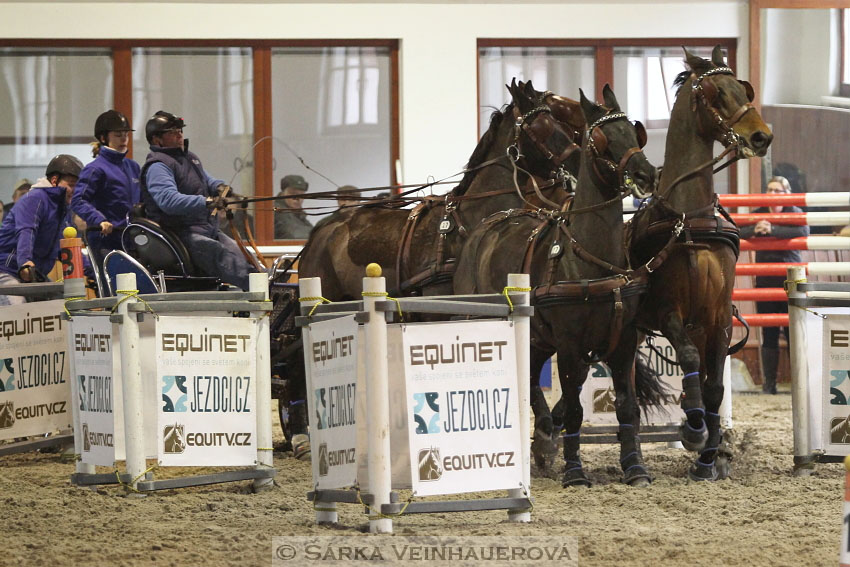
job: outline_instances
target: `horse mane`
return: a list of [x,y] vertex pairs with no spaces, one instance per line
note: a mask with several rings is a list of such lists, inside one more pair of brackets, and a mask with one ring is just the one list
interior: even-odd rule
[[676,77],[673,82],[673,86],[676,87],[676,95],[678,96],[679,92],[693,72],[690,70],[686,70],[679,73]]
[[[466,165],[466,169],[472,169],[484,162],[490,149],[497,137],[497,132],[504,118],[513,107],[513,103],[505,106],[501,111],[497,110],[492,113],[488,129],[482,137],[473,152]],[[456,187],[452,190],[452,194],[456,196],[461,196],[465,194],[479,170],[473,171],[467,171]]]

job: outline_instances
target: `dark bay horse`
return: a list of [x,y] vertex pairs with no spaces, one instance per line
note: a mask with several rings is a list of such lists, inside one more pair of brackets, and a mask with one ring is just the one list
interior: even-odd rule
[[[445,196],[427,198],[412,209],[400,208],[407,202],[362,206],[352,211],[338,212],[320,222],[312,231],[303,251],[298,269],[300,277],[321,277],[323,296],[333,301],[360,299],[365,266],[374,261],[382,265],[391,295],[431,295],[450,294],[457,256],[468,231],[494,212],[528,205],[539,207],[547,201],[559,203],[566,198],[569,181],[578,174],[579,154],[576,142],[584,127],[584,117],[577,101],[534,89],[532,84],[513,81],[508,88],[513,101],[502,110],[493,113],[489,126],[469,159],[466,172],[458,185]],[[297,378],[290,380],[289,397],[296,401],[303,398],[303,361],[299,350],[287,349],[294,357],[286,372]],[[293,427],[307,428],[303,407],[293,406]],[[538,376],[532,384],[535,400],[544,402]],[[551,427],[541,438],[550,439]]]
[[535,314],[532,323],[532,375],[538,375],[544,360],[557,351],[561,383],[567,411],[563,451],[567,465],[563,480],[564,486],[589,484],[579,458],[579,438],[582,416],[579,394],[591,360],[605,360],[611,369],[616,391],[616,413],[620,425],[621,461],[625,483],[646,484],[650,477],[643,464],[638,437],[639,415],[631,373],[637,345],[637,330],[630,324],[637,311],[640,295],[648,281],[648,269],[629,270],[623,242],[623,197],[631,191],[644,197],[655,187],[656,171],[641,151],[647,135],[641,124],[632,125],[621,111],[614,94],[606,84],[603,91],[605,106],[589,102],[581,92],[581,106],[589,125],[581,154],[581,165],[573,203],[566,213],[553,212],[509,211],[493,216],[472,232],[462,252],[454,282],[457,294],[500,292],[509,273],[530,273]]
[[731,300],[739,240],[737,227],[718,205],[712,179],[712,168],[716,161],[712,156],[714,142],[719,141],[732,153],[745,158],[764,155],[774,136],[752,104],[753,94],[750,84],[738,80],[724,62],[721,47],[716,46],[710,61],[685,52],[686,70],[676,80],[679,90],[670,118],[663,172],[656,197],[633,217],[630,251],[634,264],[641,264],[654,255],[674,224],[683,220],[684,230],[666,262],[651,275],[649,291],[638,316],[641,326],[661,331],[673,346],[684,373],[682,405],[687,417],[680,432],[685,448],[702,452],[688,474],[694,479],[709,480],[728,475],[728,454],[718,455],[721,438],[719,409],[723,396],[722,373],[731,338],[733,309]]

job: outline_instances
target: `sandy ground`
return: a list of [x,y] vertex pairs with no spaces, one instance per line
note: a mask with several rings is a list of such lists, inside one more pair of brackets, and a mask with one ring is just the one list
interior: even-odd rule
[[[736,458],[731,479],[714,483],[694,483],[685,479],[691,455],[659,444],[644,444],[645,458],[656,478],[650,487],[636,489],[620,484],[616,446],[586,447],[582,453],[594,487],[562,489],[559,481],[562,462],[547,471],[533,471],[534,521],[520,525],[507,523],[505,512],[468,513],[406,516],[395,521],[396,535],[553,535],[578,537],[580,566],[670,566],[767,565],[821,566],[837,564],[842,515],[843,465],[819,464],[815,476],[798,479],[791,474],[791,396],[741,395],[735,401]],[[140,499],[126,497],[122,488],[80,489],[68,484],[74,467],[49,454],[27,454],[0,459],[0,510],[6,534],[0,565],[271,565],[273,536],[317,534],[365,538],[366,518],[359,506],[341,504],[339,528],[316,526],[312,508],[304,496],[310,488],[310,466],[284,453],[275,453],[277,487],[255,495],[247,482],[164,492]],[[159,479],[175,473],[170,470],[157,473]]]

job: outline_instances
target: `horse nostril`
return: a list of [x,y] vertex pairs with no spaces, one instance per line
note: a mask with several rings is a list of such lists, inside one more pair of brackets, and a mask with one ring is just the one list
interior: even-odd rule
[[757,131],[751,135],[750,140],[751,145],[755,149],[762,149],[767,147],[771,142],[773,138],[773,134],[767,134],[761,131]]

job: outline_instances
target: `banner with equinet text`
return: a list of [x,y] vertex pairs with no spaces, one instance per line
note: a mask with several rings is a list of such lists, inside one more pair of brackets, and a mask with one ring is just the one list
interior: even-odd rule
[[[814,356],[822,362],[822,371],[816,374],[821,383],[820,394],[820,404],[822,424],[820,440],[827,455],[850,455],[850,315],[845,314],[831,313],[825,308],[817,308],[824,318],[810,317],[816,324],[822,324],[823,328],[822,332],[821,357]],[[809,357],[816,346],[816,341],[809,340]],[[815,339],[817,333],[806,333]],[[813,393],[819,390],[813,389]]]
[[256,343],[257,325],[254,319],[218,317],[175,317],[161,316],[156,326],[157,381],[161,396],[157,422],[158,461],[165,466],[249,466],[256,464]]
[[106,316],[83,316],[77,315],[70,323],[74,365],[74,376],[72,380],[73,399],[77,406],[82,439],[81,459],[83,463],[105,466],[113,466],[115,461],[124,458],[123,441],[123,411],[120,372],[120,358],[114,355],[121,349],[117,334],[113,335],[114,324]]
[[0,440],[31,436],[70,428],[72,423],[71,392],[68,367],[66,324],[59,316],[63,311],[63,301],[55,300],[0,307]]
[[402,335],[413,493],[420,496],[519,488],[523,477],[514,328],[509,321],[475,321],[432,324],[404,325]]

